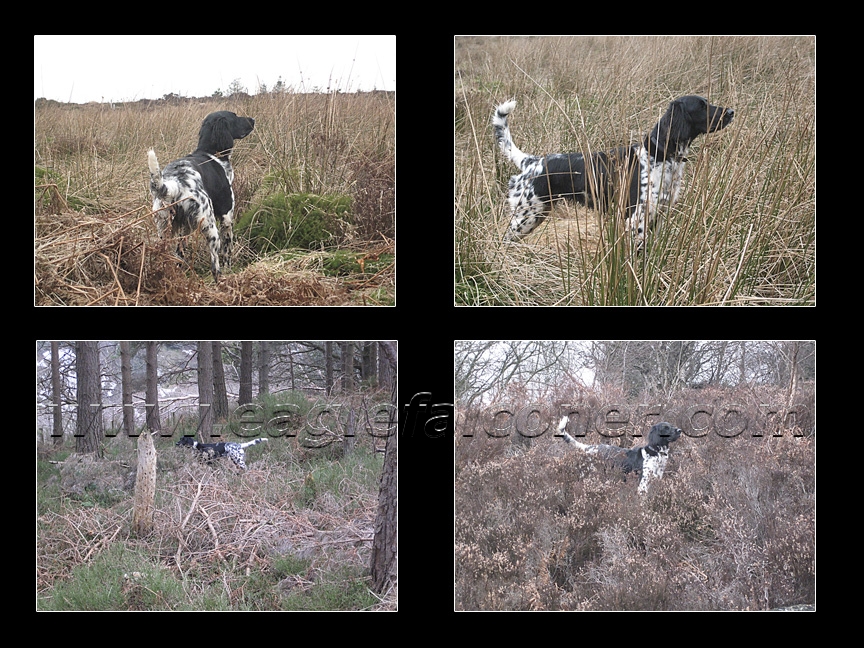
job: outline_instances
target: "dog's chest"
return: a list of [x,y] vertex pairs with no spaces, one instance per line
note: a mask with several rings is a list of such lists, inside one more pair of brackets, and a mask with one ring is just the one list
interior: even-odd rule
[[673,206],[677,200],[683,181],[685,166],[684,160],[674,160],[656,161],[643,147],[640,152],[640,203],[650,203],[653,207],[660,206]]
[[664,162],[655,162],[651,169],[650,190],[650,197],[659,204],[673,206],[678,199],[678,194],[681,190],[681,184],[684,179],[684,162],[677,162],[673,160],[668,160]]
[[685,162],[667,161],[656,165],[651,171],[651,181],[652,191],[656,192],[655,197],[659,204],[672,206],[677,200],[683,181]]

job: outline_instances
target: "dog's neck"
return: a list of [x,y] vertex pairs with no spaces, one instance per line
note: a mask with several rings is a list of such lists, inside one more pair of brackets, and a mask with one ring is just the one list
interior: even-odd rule
[[660,137],[656,127],[646,138],[644,145],[650,156],[655,160],[664,161],[687,162],[686,156],[689,152],[689,147],[690,141],[683,142],[675,141],[660,141]]
[[652,456],[657,456],[661,454],[668,454],[668,445],[648,445],[644,447],[645,452]]

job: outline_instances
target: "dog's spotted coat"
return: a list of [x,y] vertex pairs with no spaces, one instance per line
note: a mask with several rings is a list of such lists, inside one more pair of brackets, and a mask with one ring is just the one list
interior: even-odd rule
[[692,141],[699,135],[721,130],[733,120],[734,110],[711,105],[703,97],[685,96],[674,101],[640,145],[618,148],[593,154],[587,160],[582,153],[556,154],[541,156],[525,154],[514,145],[507,120],[516,105],[515,101],[504,102],[494,111],[492,121],[497,142],[503,154],[522,171],[508,182],[508,199],[512,215],[505,241],[517,240],[529,234],[545,219],[555,199],[568,199],[609,212],[616,204],[624,207],[627,228],[632,232],[638,249],[644,245],[646,230],[657,227],[661,215],[660,208],[674,206],[682,185],[687,152]]
[[666,422],[655,424],[649,432],[647,445],[628,449],[604,444],[592,445],[581,443],[568,434],[565,430],[570,417],[564,416],[559,423],[558,432],[565,442],[588,454],[596,455],[617,465],[626,473],[642,472],[638,491],[641,495],[646,493],[651,480],[662,478],[668,461],[669,445],[680,437],[682,430]]
[[175,445],[195,448],[202,453],[207,461],[211,461],[219,457],[228,456],[235,465],[242,469],[246,469],[245,458],[245,448],[268,440],[265,438],[260,438],[244,443],[226,442],[205,444],[207,443],[200,443],[191,437],[182,437]]
[[[226,266],[230,265],[233,242],[233,222],[234,202],[233,185],[234,173],[229,157],[236,139],[244,138],[252,132],[255,122],[253,118],[241,117],[230,111],[213,112],[205,118],[200,129],[198,147],[192,154],[170,163],[161,172],[155,152],[151,149],[148,153],[148,163],[150,174],[150,190],[153,197],[153,210],[160,236],[165,238],[169,233],[187,235],[199,228],[202,232],[209,248],[213,280],[218,281],[220,273],[219,254],[224,257]],[[221,229],[221,240],[217,226],[217,222]]]

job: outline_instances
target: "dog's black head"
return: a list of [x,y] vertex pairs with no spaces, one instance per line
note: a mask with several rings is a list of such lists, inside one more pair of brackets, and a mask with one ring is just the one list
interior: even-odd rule
[[676,440],[680,437],[682,430],[666,422],[661,422],[652,427],[649,434],[648,443],[651,446],[662,446],[667,445]]
[[183,446],[194,447],[195,443],[194,438],[184,436],[174,445],[179,446]]
[[241,139],[250,134],[254,128],[255,122],[254,118],[241,117],[230,111],[219,111],[210,114],[204,119],[199,134],[199,142],[198,149],[212,154],[221,153],[229,153],[233,147],[234,140]]
[[734,116],[734,110],[711,105],[702,97],[694,95],[680,97],[670,104],[668,109],[651,131],[646,144],[652,155],[661,160],[676,158],[683,161],[691,142],[700,135],[719,130],[730,124]]
[[695,131],[701,134],[720,130],[730,124],[734,116],[734,110],[730,108],[725,108],[712,105],[704,98],[696,95],[688,95],[680,98],[670,104],[670,111],[681,111],[691,123]]

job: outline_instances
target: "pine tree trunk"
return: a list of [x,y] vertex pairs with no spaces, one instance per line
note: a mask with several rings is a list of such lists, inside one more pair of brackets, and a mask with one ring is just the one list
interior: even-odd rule
[[[375,519],[371,563],[372,590],[383,595],[391,585],[395,584],[397,571],[397,457],[398,433],[396,429],[396,382],[394,379],[391,400],[390,434],[387,438],[384,463],[379,492],[378,511]],[[392,342],[382,342],[382,348],[394,377],[396,376],[397,356],[396,344]]]

